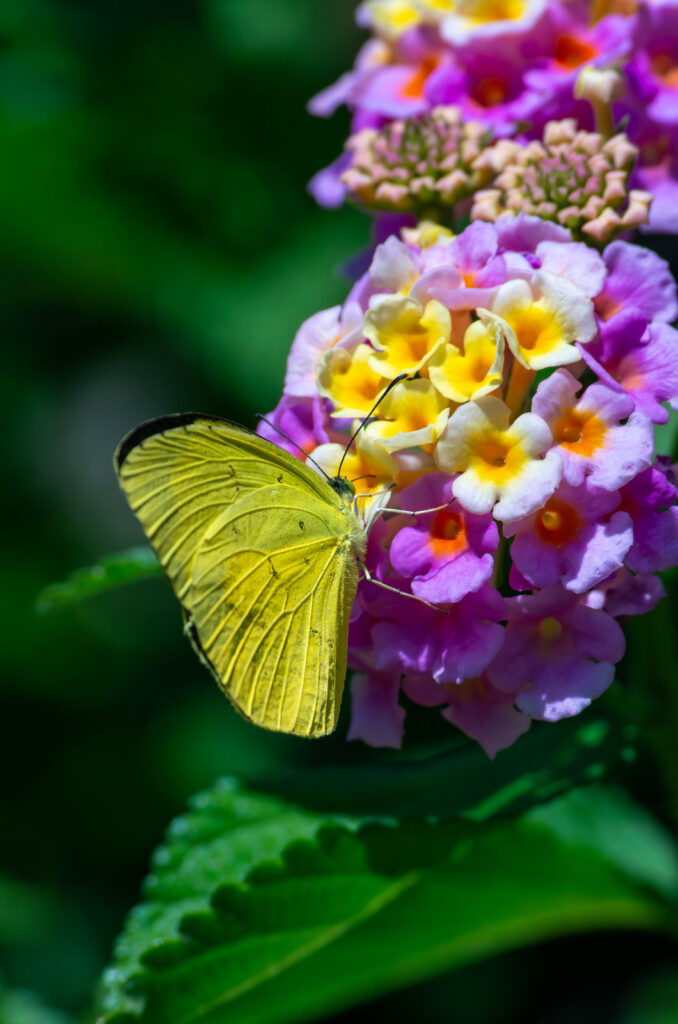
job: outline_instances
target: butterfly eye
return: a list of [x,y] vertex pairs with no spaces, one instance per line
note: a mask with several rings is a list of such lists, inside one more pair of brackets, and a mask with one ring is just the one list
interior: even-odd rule
[[344,477],[336,476],[329,481],[330,486],[337,494],[344,497],[353,498],[356,494],[354,483]]

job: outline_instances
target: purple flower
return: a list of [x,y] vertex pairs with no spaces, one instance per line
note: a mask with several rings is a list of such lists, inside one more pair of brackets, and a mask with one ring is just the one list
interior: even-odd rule
[[638,27],[634,57],[626,67],[626,74],[633,92],[646,108],[648,116],[654,120],[669,126],[678,125],[678,7],[672,2],[653,2],[644,5],[642,18]]
[[605,326],[624,310],[636,309],[649,320],[671,322],[678,317],[678,301],[675,282],[668,263],[652,251],[623,241],[615,241],[606,247],[603,257],[607,270],[604,286],[596,295],[594,304],[596,313],[602,322],[602,333],[605,334]]
[[414,525],[401,528],[391,542],[390,557],[393,567],[400,576],[411,580],[412,593],[434,604],[455,603],[490,580],[494,566],[493,554],[499,541],[497,526],[489,515],[476,516],[466,512],[458,502],[452,499],[452,479],[445,473],[432,473],[425,476],[399,493],[399,504],[405,510],[421,510],[446,504],[445,508],[412,520]]
[[342,173],[349,167],[351,157],[349,153],[343,153],[331,163],[331,164],[317,172],[308,183],[308,190],[318,204],[328,209],[335,209],[341,206],[346,198],[347,190],[341,179]]
[[511,550],[513,562],[520,573],[536,587],[549,587],[560,581],[567,590],[580,594],[594,587],[621,567],[633,541],[633,524],[627,512],[618,511],[620,499],[619,492],[604,490],[585,483],[576,488],[563,483],[556,492],[536,514],[505,524],[504,533],[515,538]]
[[550,3],[548,15],[539,25],[538,40],[545,55],[536,61],[536,67],[530,70],[526,77],[531,86],[540,90],[545,97],[552,99],[561,95],[571,96],[575,80],[583,67],[607,67],[620,60],[632,50],[637,27],[635,18],[613,14],[602,18],[591,25],[589,5],[574,2]]
[[530,728],[531,718],[515,709],[513,697],[495,689],[484,676],[467,680],[459,684],[448,684],[436,683],[426,676],[407,676],[403,681],[403,688],[409,698],[415,702],[430,707],[444,705],[443,716],[480,744],[488,756],[493,759],[497,752],[509,746]]
[[341,105],[354,103],[366,81],[389,60],[391,50],[382,40],[372,39],[366,42],[359,52],[352,70],[342,75],[339,80],[315,96],[308,104],[308,111],[318,117],[330,117]]
[[369,667],[368,671],[354,673],[351,680],[352,710],[351,721],[347,736],[348,740],[361,740],[373,747],[390,747],[397,748],[401,746],[405,712],[398,704],[398,697],[400,689],[400,672],[380,672]]
[[625,568],[621,568],[611,578],[584,596],[583,601],[589,608],[602,609],[614,617],[645,614],[652,610],[666,594],[661,580],[656,575],[634,575]]
[[517,707],[533,718],[554,721],[578,714],[609,686],[614,676],[614,664],[622,658],[625,646],[623,632],[614,619],[604,611],[587,607],[574,595],[557,586],[532,595],[521,595],[506,601],[508,618],[503,649],[487,671],[488,680],[500,691],[514,694]]
[[445,105],[453,102],[463,80],[461,72],[448,56],[437,52],[424,49],[411,63],[394,63],[374,73],[364,84],[360,93],[360,104],[363,109],[382,118],[405,118],[421,115],[439,105]]
[[327,430],[327,417],[324,404],[317,396],[313,399],[301,400],[283,396],[275,409],[260,421],[257,430],[258,434],[304,461],[304,454],[309,456],[318,445],[329,442]]
[[590,484],[609,490],[619,488],[651,463],[654,448],[652,424],[642,412],[634,412],[633,398],[603,384],[593,384],[577,399],[581,384],[565,368],[560,368],[538,386],[531,408],[547,422],[553,435],[556,448],[562,458],[564,481],[577,486],[587,477]]
[[458,68],[456,82],[451,83],[447,102],[459,107],[465,118],[478,120],[491,127],[497,136],[512,134],[521,122],[530,121],[538,110],[540,99],[540,93],[526,84],[524,73],[527,65],[513,54],[499,53],[486,42],[482,48],[474,46],[465,51],[462,66]]
[[361,328],[363,317],[362,309],[354,303],[347,303],[343,307],[337,306],[316,313],[303,323],[296,335],[289,354],[284,386],[284,394],[294,398],[311,398],[317,396],[317,385],[316,380],[319,360],[325,351],[343,340],[348,345],[355,344],[362,340]]
[[570,243],[572,239],[569,229],[538,217],[521,212],[515,216],[508,213],[499,218],[494,225],[498,238],[500,249],[523,254],[527,256],[536,252],[537,246],[542,242],[547,241],[561,243]]
[[576,285],[587,295],[592,298],[600,292],[604,284],[606,276],[606,267],[600,255],[584,243],[569,241],[564,242],[544,239],[535,246],[534,254],[541,270],[566,278]]
[[634,543],[625,558],[625,565],[635,573],[652,573],[670,568],[678,563],[678,508],[676,504],[678,489],[665,472],[655,466],[646,470],[628,483],[621,491],[621,506],[634,522]]
[[631,179],[631,186],[652,193],[653,198],[648,225],[640,230],[670,233],[678,233],[678,133],[649,118],[645,105],[626,101],[615,106],[615,113],[620,117],[628,117],[626,132],[639,150],[639,160]]
[[499,243],[496,229],[492,225],[476,222],[470,224],[462,233],[454,238],[446,249],[450,262],[458,268],[467,288],[491,288],[506,281],[505,259],[499,253]]
[[398,598],[398,618],[388,618],[378,622],[372,629],[376,668],[387,671],[429,675],[437,682],[457,682],[480,675],[500,650],[503,639],[503,629],[498,623],[504,616],[504,600],[493,587],[485,585],[459,602],[438,612],[404,597]]
[[614,317],[599,341],[587,346],[578,346],[581,356],[600,378],[611,387],[625,391],[633,397],[637,408],[655,423],[666,423],[670,415],[661,403],[668,401],[673,408],[678,408],[678,332],[667,324],[656,321],[644,329],[645,317],[635,309]]

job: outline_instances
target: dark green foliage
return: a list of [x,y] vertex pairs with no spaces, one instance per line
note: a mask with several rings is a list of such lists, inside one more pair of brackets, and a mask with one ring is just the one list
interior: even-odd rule
[[258,779],[258,785],[267,791],[296,800],[316,810],[407,817],[430,815],[446,817],[459,816],[482,821],[499,814],[514,813],[555,796],[585,781],[598,780],[635,757],[634,745],[630,741],[636,731],[632,726],[619,731],[603,720],[563,720],[556,725],[535,724],[522,741],[491,762],[477,745],[455,743],[448,752],[419,751],[419,756],[410,760],[397,755],[381,763],[355,766],[322,766],[312,773],[297,769]]
[[337,821],[304,814],[284,803],[261,798],[228,781],[195,800],[192,812],[175,822],[157,855],[145,887],[146,902],[132,912],[118,945],[116,962],[104,977],[102,1003],[106,1024],[137,1018],[145,1022],[275,1022],[305,1020],[474,959],[551,936],[592,929],[622,928],[668,930],[676,927],[675,904],[678,893],[678,860],[672,840],[622,793],[596,788],[577,790],[521,817],[489,824],[454,822]]
[[143,579],[162,575],[162,570],[155,555],[151,549],[146,547],[136,547],[120,553],[103,557],[93,566],[74,571],[65,582],[48,585],[40,594],[36,604],[36,610],[41,613],[48,612],[128,583],[137,582]]

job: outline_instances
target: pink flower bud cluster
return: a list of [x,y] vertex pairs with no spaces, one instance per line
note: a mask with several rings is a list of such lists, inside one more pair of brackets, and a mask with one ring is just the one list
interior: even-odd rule
[[620,233],[648,223],[652,194],[643,190],[628,189],[628,179],[638,152],[623,132],[606,141],[600,134],[578,129],[574,118],[546,124],[542,141],[537,140],[524,144],[511,140],[500,140],[491,149],[495,167],[500,171],[490,188],[476,192],[471,215],[473,219],[495,221],[506,212],[532,214],[568,227],[575,237],[586,236],[598,243],[605,243]]
[[352,157],[351,164],[341,175],[341,181],[351,194],[367,206],[397,211],[407,212],[453,205],[473,194],[494,176],[488,146],[492,139],[492,131],[478,121],[464,121],[456,107],[437,107],[420,118],[397,119],[381,129],[366,128],[351,137],[346,145]]

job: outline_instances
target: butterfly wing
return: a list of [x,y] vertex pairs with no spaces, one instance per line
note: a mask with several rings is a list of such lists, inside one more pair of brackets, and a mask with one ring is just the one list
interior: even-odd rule
[[132,509],[139,519],[179,598],[183,602],[189,583],[190,566],[208,527],[227,507],[256,489],[292,481],[312,494],[323,495],[331,491],[322,480],[297,459],[255,434],[225,420],[198,414],[182,414],[156,419],[140,425],[122,441],[115,455],[115,466],[121,486]]
[[305,465],[267,441],[225,420],[189,414],[145,423],[124,440],[115,456],[119,480],[183,606],[190,637],[239,711],[259,726],[314,737],[331,732],[336,723],[346,667],[348,619],[358,580],[353,551],[363,532],[343,500]]
[[358,580],[351,540],[353,525],[346,511],[334,508],[289,484],[260,491],[235,503],[209,530],[193,564],[187,602],[191,634],[229,698],[244,716],[264,728],[311,737],[327,735],[336,725],[346,669],[348,622]]

